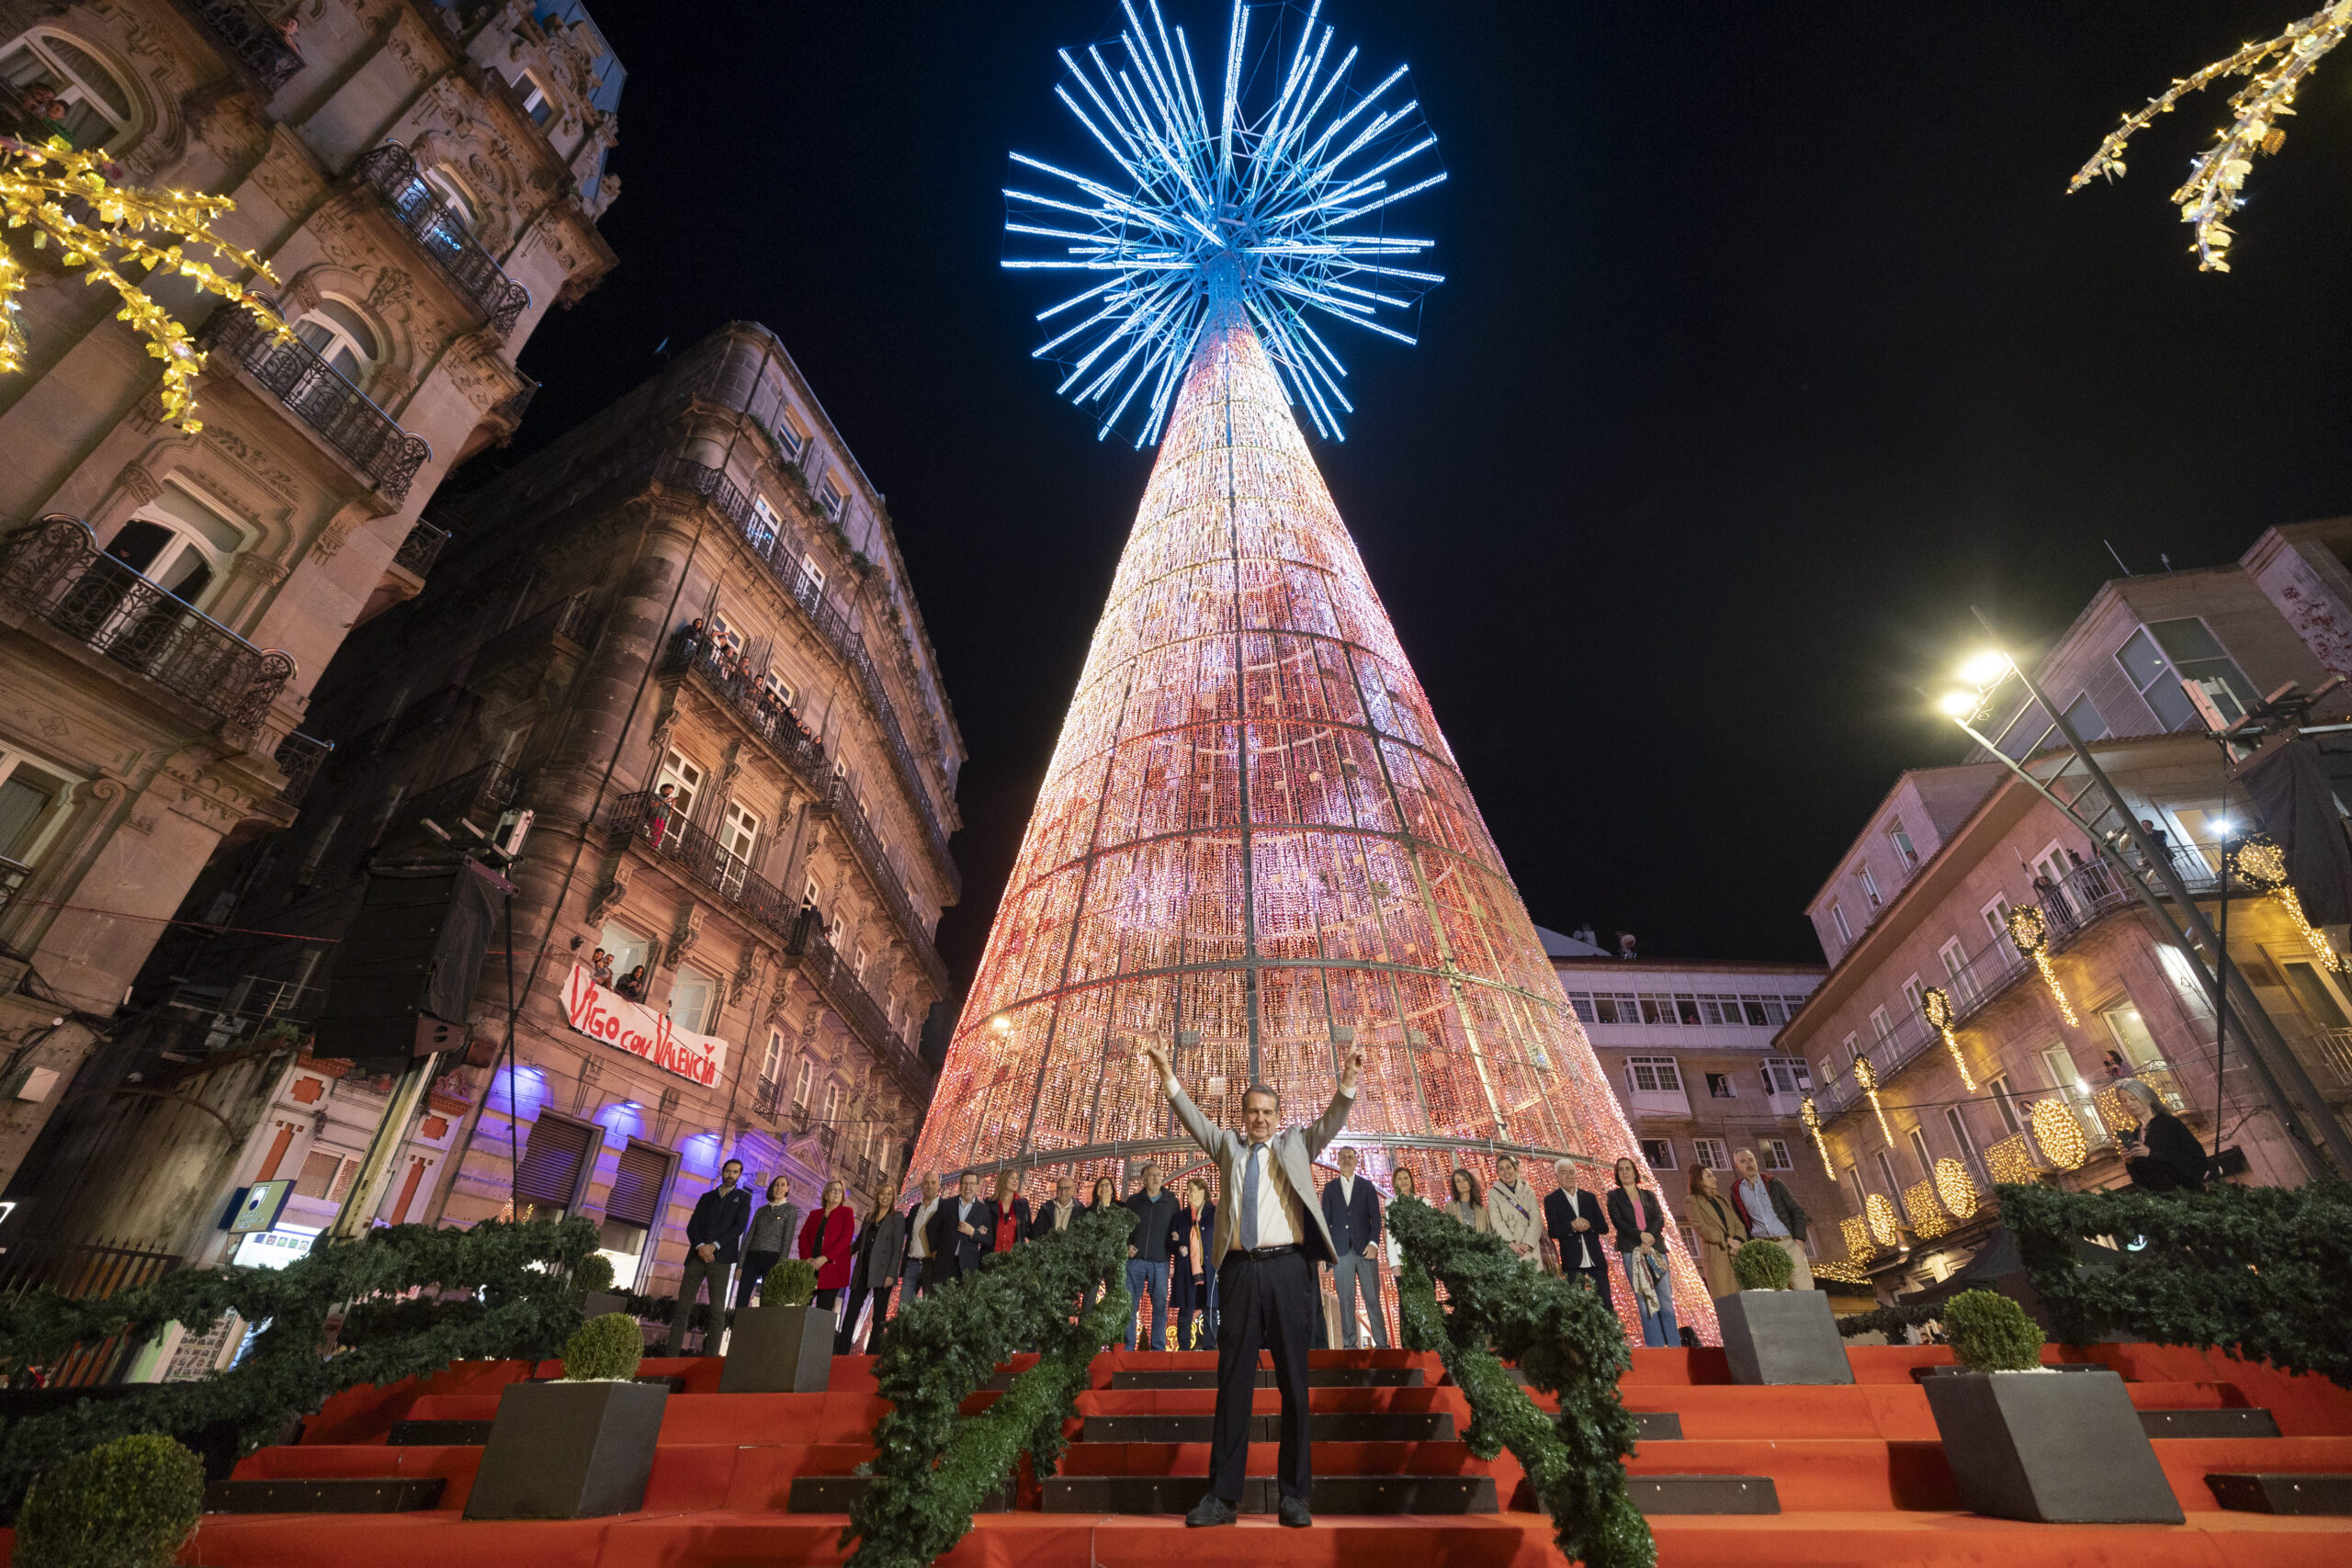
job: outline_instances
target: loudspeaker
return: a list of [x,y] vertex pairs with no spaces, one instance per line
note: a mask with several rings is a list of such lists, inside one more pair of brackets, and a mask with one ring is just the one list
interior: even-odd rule
[[482,968],[487,943],[514,886],[475,861],[372,866],[358,914],[338,945],[316,1032],[316,1054],[348,1060],[365,1069],[396,1073],[416,1058],[466,1044],[466,1016]]

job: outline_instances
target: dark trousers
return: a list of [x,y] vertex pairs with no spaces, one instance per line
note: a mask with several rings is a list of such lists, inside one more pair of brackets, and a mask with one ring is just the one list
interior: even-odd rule
[[767,1274],[778,1262],[783,1256],[780,1252],[760,1250],[745,1252],[735,1294],[737,1309],[748,1306],[753,1291],[763,1283]]
[[[835,1355],[852,1354],[854,1333],[857,1325],[860,1310],[871,1297],[874,1331],[878,1333],[888,1309],[892,1288],[887,1284],[877,1289],[854,1285],[845,1292],[840,1328],[836,1336]],[[875,1334],[868,1334],[868,1344],[873,1343]]]
[[1611,1275],[1607,1266],[1594,1269],[1570,1269],[1566,1271],[1566,1278],[1574,1282],[1581,1282],[1588,1288],[1596,1292],[1605,1305],[1612,1304]]
[[830,1310],[834,1306],[842,1292],[842,1288],[821,1289],[814,1292],[813,1304]]
[[699,1252],[690,1248],[684,1266],[677,1300],[664,1352],[668,1357],[681,1354],[687,1324],[697,1296],[701,1294],[707,1282],[711,1301],[710,1321],[704,1343],[707,1352],[715,1353],[725,1314],[728,1271],[733,1265],[723,1259],[706,1263]]
[[1212,1492],[1236,1506],[1241,1501],[1260,1350],[1271,1351],[1282,1404],[1277,1472],[1281,1496],[1306,1499],[1312,1488],[1307,1368],[1312,1321],[1322,1313],[1316,1269],[1304,1254],[1295,1251],[1264,1258],[1250,1258],[1237,1251],[1229,1253],[1218,1275],[1218,1383],[1210,1461]]

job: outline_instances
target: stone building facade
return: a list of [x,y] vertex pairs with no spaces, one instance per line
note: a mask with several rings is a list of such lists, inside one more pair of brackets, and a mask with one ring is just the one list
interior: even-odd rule
[[[1884,1292],[1946,1280],[1970,1258],[1996,1221],[1990,1186],[2040,1175],[2075,1189],[2123,1184],[2124,1133],[2137,1123],[2117,1084],[2134,1077],[2157,1089],[2211,1150],[2218,1141],[2243,1152],[2245,1180],[2291,1185],[2305,1176],[2238,1039],[2220,1056],[2207,984],[2132,888],[2069,820],[1997,761],[1981,758],[1900,777],[1808,908],[1833,969],[1775,1046],[1809,1063],[1851,1259]],[[2272,529],[2238,565],[2114,580],[2033,662],[2037,680],[2081,734],[2135,815],[2160,831],[2175,868],[2211,919],[2221,904],[2219,825],[2250,812],[2181,682],[2192,681],[2229,720],[2290,681],[2314,691],[2339,663],[2315,629],[2352,626],[2352,522]],[[2352,1102],[2352,992],[2314,956],[2283,908],[2233,881],[2226,937],[2232,960],[2336,1117]],[[2018,694],[2002,697],[1984,731],[2003,750],[2070,793],[2086,783],[2044,713]],[[2283,744],[2339,748],[2340,692]],[[2025,908],[2041,914],[2050,977],[2010,938],[2009,914]],[[1931,989],[1950,1003],[1949,1037],[1928,1017]]]
[[1805,1062],[1779,1054],[1774,1038],[1826,973],[1823,965],[1596,956],[1583,943],[1544,932],[1555,969],[1662,1188],[1660,1194],[1697,1253],[1688,1220],[1690,1172],[1699,1166],[1715,1169],[1727,1191],[1734,1151],[1752,1147],[1762,1168],[1783,1180],[1808,1213],[1827,1224],[1826,1238],[1816,1225],[1806,1239],[1815,1256],[1841,1257],[1836,1222],[1844,1207],[1806,1145],[1799,1111],[1811,1084]]
[[443,538],[420,512],[454,465],[512,434],[534,389],[514,355],[555,304],[578,297],[616,264],[595,224],[617,189],[605,171],[624,73],[576,1],[455,6],[421,0],[85,0],[76,5],[0,0],[0,118],[10,134],[105,149],[130,184],[225,194],[237,203],[219,228],[270,262],[299,343],[276,344],[245,316],[166,280],[155,294],[198,329],[208,350],[195,436],[159,422],[156,366],[111,299],[27,248],[26,370],[0,380],[0,1176],[6,1181],[62,1102],[114,1096],[121,1072],[93,1046],[119,1037],[126,993],[196,876],[220,846],[286,827],[324,747],[308,716],[319,679],[351,628],[419,591]]
[[[356,633],[322,684],[312,720],[338,740],[292,828],[211,867],[188,907],[233,908],[235,925],[326,938],[349,927],[370,861],[434,844],[427,821],[463,842],[522,808],[536,818],[514,877],[512,1069],[504,940],[493,940],[478,996],[469,1065],[453,1051],[373,1210],[379,1220],[463,1224],[514,1213],[582,1213],[599,1220],[623,1287],[669,1289],[684,1257],[684,1221],[726,1157],[741,1157],[752,1180],[789,1176],[804,1206],[835,1175],[861,1205],[895,1187],[933,1082],[918,1047],[930,1009],[950,991],[932,931],[961,886],[947,850],[963,750],[883,504],[788,355],[766,328],[737,322],[675,358],[651,381],[445,513],[453,540],[425,592]],[[297,1052],[293,1027],[271,1079],[231,1113],[238,1137],[166,1158],[149,1153],[90,1235],[187,1216],[171,1245],[201,1254],[231,1191],[269,1176],[300,1177],[292,1222],[322,1226],[341,1200],[380,1111],[390,1079]],[[243,1005],[220,1007],[207,1060],[260,1044],[255,998],[284,998],[302,1015],[322,976],[314,942],[220,938],[155,966],[159,991],[176,972],[247,976]],[[610,982],[593,969],[599,947],[615,956]]]

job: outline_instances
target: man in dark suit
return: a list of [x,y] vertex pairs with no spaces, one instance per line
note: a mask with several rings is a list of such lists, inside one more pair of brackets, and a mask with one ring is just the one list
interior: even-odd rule
[[978,1175],[967,1171],[959,1179],[957,1196],[941,1203],[932,1217],[930,1239],[936,1280],[943,1282],[978,1273],[981,1258],[991,1247],[995,1224],[994,1204],[978,1197]]
[[1580,1280],[1599,1294],[1604,1305],[1611,1303],[1607,1221],[1600,1197],[1577,1185],[1576,1163],[1563,1158],[1555,1163],[1556,1189],[1545,1196],[1543,1203],[1546,1230],[1557,1248],[1563,1275],[1572,1280]]
[[1321,1207],[1336,1255],[1334,1269],[1343,1348],[1357,1348],[1359,1331],[1355,1299],[1360,1285],[1369,1314],[1374,1345],[1385,1349],[1388,1345],[1375,1252],[1382,1234],[1380,1197],[1371,1182],[1357,1176],[1358,1154],[1354,1148],[1341,1148],[1335,1156],[1340,1175],[1324,1185],[1321,1194]]
[[705,1340],[706,1348],[715,1351],[729,1272],[741,1260],[741,1242],[752,1214],[750,1194],[739,1185],[743,1168],[740,1160],[729,1158],[721,1168],[719,1183],[698,1197],[687,1225],[688,1250],[664,1355],[679,1356],[695,1301],[707,1281],[713,1318]]
[[1235,1524],[1243,1488],[1260,1350],[1271,1350],[1280,1399],[1280,1439],[1277,1459],[1280,1524],[1293,1528],[1311,1527],[1312,1468],[1306,1366],[1312,1320],[1322,1317],[1314,1266],[1336,1258],[1313,1184],[1312,1161],[1342,1130],[1354,1101],[1365,1054],[1360,1046],[1350,1051],[1329,1105],[1313,1124],[1282,1131],[1280,1096],[1269,1085],[1252,1084],[1242,1093],[1240,1129],[1218,1128],[1185,1093],[1175,1077],[1165,1046],[1153,1043],[1143,1050],[1182,1127],[1218,1166],[1220,1190],[1229,1196],[1216,1213],[1212,1259],[1218,1270],[1218,1382],[1210,1460],[1210,1489],[1186,1517],[1189,1527]]

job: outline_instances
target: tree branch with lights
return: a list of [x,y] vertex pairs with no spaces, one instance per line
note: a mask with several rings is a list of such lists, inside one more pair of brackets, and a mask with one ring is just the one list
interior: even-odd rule
[[2216,141],[2192,163],[2189,177],[2170,197],[2194,229],[2200,270],[2228,271],[2227,250],[2234,236],[2226,222],[2243,202],[2243,186],[2257,153],[2277,153],[2286,135],[2278,121],[2292,113],[2295,96],[2317,63],[2352,31],[2352,0],[2336,0],[2266,41],[2246,45],[2233,54],[2177,81],[2143,109],[2127,116],[2070,182],[2070,193],[2103,175],[2111,179],[2127,172],[2121,155],[2132,137],[2187,96],[2231,75],[2245,75],[2251,80],[2228,101],[2234,118],[2218,133]]
[[[119,184],[120,169],[99,153],[78,152],[59,137],[41,145],[0,136],[0,208],[10,241],[0,248],[0,374],[21,372],[28,346],[18,319],[27,274],[15,248],[18,231],[29,231],[33,251],[54,251],[61,266],[83,270],[85,284],[108,284],[122,301],[115,316],[148,339],[147,353],[164,364],[160,393],[164,419],[190,434],[199,430],[193,386],[207,359],[185,326],[145,291],[143,281],[160,275],[176,275],[250,312],[286,342],[292,333],[267,299],[187,249],[201,246],[229,268],[273,283],[277,280],[263,259],[220,236],[213,225],[236,206],[227,196],[149,190]],[[125,269],[143,269],[144,277],[135,281]]]

